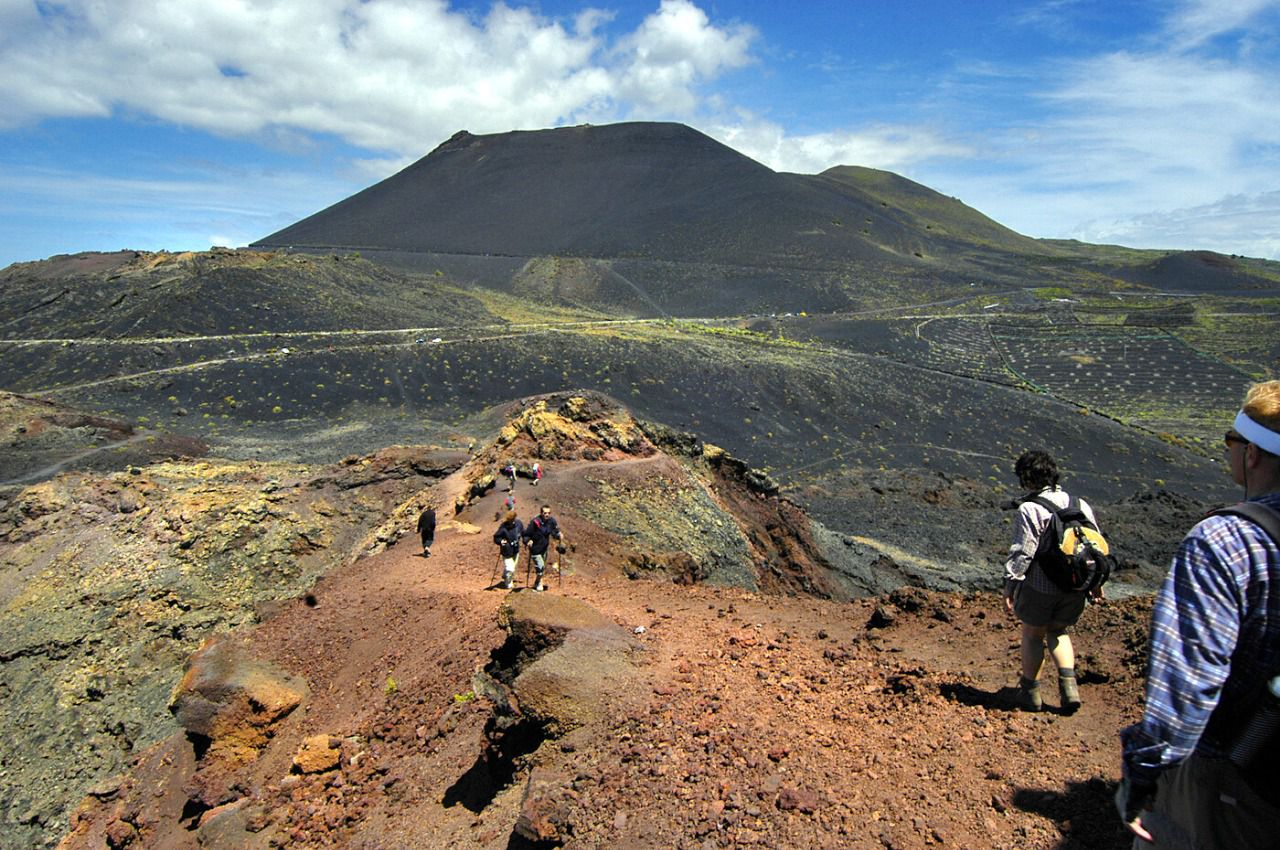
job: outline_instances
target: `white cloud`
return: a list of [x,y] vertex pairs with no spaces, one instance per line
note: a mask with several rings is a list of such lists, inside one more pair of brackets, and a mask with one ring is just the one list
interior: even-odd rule
[[749,48],[756,35],[754,29],[741,25],[720,29],[712,26],[705,12],[687,0],[662,0],[658,11],[646,18],[636,32],[622,39],[614,54],[620,58],[622,67],[617,86],[617,96],[643,114],[691,114],[699,104],[695,84],[714,78],[725,70],[742,67],[750,62]]
[[1276,0],[1190,0],[1171,15],[1166,26],[1166,31],[1178,49],[1192,49],[1225,34],[1246,26],[1259,15],[1278,6]]
[[1146,38],[1125,49],[1030,68],[1039,76],[1038,97],[1049,113],[1032,108],[1021,122],[985,133],[981,159],[923,164],[920,180],[948,194],[955,195],[1005,224],[1029,235],[1116,242],[1137,247],[1202,248],[1278,259],[1276,197],[1280,189],[1280,111],[1273,94],[1280,86],[1280,68],[1254,46],[1277,34],[1263,12],[1280,9],[1279,2],[1193,0],[1180,6]]
[[1280,190],[1251,195],[1231,195],[1206,205],[1135,216],[1087,221],[1078,226],[1071,235],[1083,241],[1123,244],[1135,247],[1164,248],[1185,248],[1189,246],[1226,253],[1244,253],[1250,256],[1280,258]]
[[974,152],[965,146],[948,140],[928,128],[907,126],[879,126],[857,131],[836,131],[790,136],[780,125],[745,115],[739,122],[711,125],[708,133],[731,147],[776,170],[803,173],[817,173],[836,165],[860,165],[888,170],[902,171],[934,158],[971,156]]
[[637,29],[610,46],[599,32],[608,15],[587,10],[567,24],[499,3],[478,20],[451,9],[444,0],[277,0],[273,2],[193,3],[182,0],[116,0],[111,4],[74,0],[41,18],[32,4],[5,0],[6,34],[0,35],[0,125],[12,127],[50,117],[104,116],[126,110],[223,135],[249,136],[276,127],[333,134],[363,148],[417,156],[457,130],[493,132],[650,114],[659,109],[692,111],[699,102],[697,87],[748,61],[753,31],[743,26],[718,27],[690,0],[665,0]]

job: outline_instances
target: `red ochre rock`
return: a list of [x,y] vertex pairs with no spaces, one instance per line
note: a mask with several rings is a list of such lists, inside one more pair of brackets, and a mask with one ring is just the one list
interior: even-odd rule
[[572,809],[575,798],[569,775],[539,766],[531,771],[515,827],[516,833],[533,842],[563,841],[570,835],[572,823]]
[[340,761],[341,753],[339,740],[327,734],[320,734],[309,737],[303,741],[293,760],[293,767],[299,772],[305,774],[322,773],[336,768]]
[[306,686],[297,679],[265,662],[250,656],[238,645],[229,641],[210,639],[191,657],[188,670],[176,688],[170,702],[170,708],[178,722],[189,733],[209,740],[208,754],[238,762],[250,761],[269,740],[271,727],[300,704],[306,695]]

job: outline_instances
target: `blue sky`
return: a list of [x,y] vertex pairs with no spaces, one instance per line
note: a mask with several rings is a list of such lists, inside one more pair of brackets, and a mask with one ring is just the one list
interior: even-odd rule
[[796,0],[673,0],[450,2],[443,0],[110,0],[0,0],[0,265],[81,250],[190,249],[246,244],[337,201],[417,160],[459,129],[479,133],[625,120],[681,120],[778,170],[813,173],[840,163],[890,169],[957,198],[1024,234],[1159,248],[1201,248],[1280,260],[1280,0],[964,2],[960,0]]

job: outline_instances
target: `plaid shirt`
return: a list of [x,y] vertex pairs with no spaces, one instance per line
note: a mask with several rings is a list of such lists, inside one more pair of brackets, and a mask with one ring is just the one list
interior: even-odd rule
[[[1242,728],[1252,714],[1266,680],[1280,671],[1280,549],[1265,532],[1244,518],[1215,516],[1198,523],[1181,543],[1153,608],[1145,712],[1140,722],[1121,731],[1125,775],[1136,782],[1154,783],[1159,773],[1197,751],[1209,756],[1222,756],[1230,746],[1234,731]],[[1280,492],[1258,497],[1257,501],[1280,510]]]

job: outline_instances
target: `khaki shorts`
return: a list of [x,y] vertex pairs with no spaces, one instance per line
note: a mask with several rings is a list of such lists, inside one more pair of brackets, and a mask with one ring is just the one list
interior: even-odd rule
[[1043,627],[1052,625],[1066,627],[1073,625],[1082,614],[1086,603],[1086,593],[1046,593],[1036,590],[1023,581],[1016,590],[1013,601],[1014,613],[1022,623],[1035,627]]

